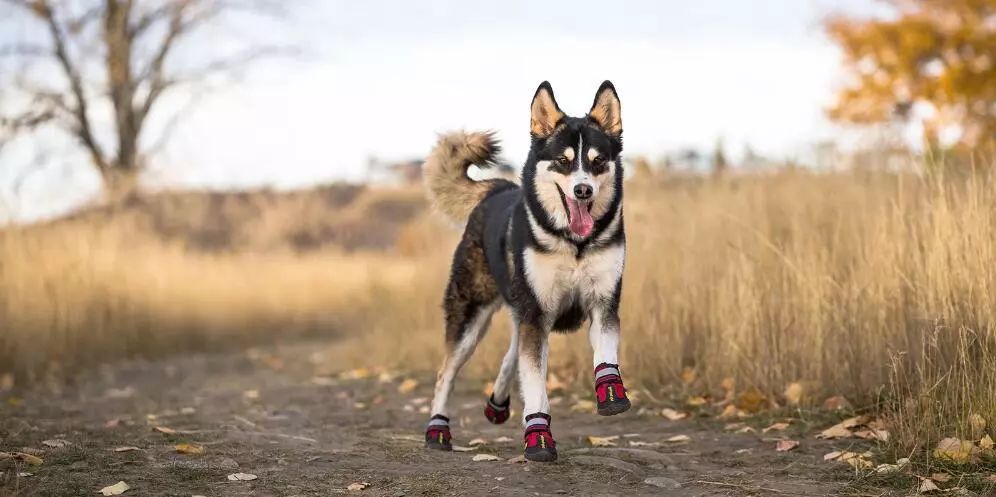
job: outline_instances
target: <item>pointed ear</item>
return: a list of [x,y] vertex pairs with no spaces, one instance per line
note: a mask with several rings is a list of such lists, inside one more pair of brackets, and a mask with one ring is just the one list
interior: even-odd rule
[[621,110],[621,104],[613,84],[607,80],[602,83],[597,92],[589,116],[598,123],[600,127],[610,135],[618,137],[622,133]]
[[548,81],[544,81],[538,88],[532,100],[530,126],[532,135],[539,138],[545,138],[551,135],[559,122],[566,116],[560,109],[555,99],[551,85]]

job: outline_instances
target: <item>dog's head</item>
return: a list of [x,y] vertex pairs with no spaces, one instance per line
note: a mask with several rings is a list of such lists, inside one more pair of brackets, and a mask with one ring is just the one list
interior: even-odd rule
[[547,218],[538,221],[577,240],[584,240],[591,236],[598,220],[608,215],[616,206],[615,198],[621,194],[621,174],[622,129],[620,100],[611,82],[605,80],[597,90],[593,105],[586,116],[578,118],[568,116],[558,107],[550,82],[543,82],[534,95],[531,107],[531,124],[532,146],[523,174],[524,186],[532,202],[541,206]]

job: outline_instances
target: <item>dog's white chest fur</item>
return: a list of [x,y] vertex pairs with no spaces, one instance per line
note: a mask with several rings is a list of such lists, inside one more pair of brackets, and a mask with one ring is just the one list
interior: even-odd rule
[[565,304],[580,296],[582,305],[587,311],[593,301],[612,298],[618,281],[622,276],[625,259],[625,246],[621,244],[586,254],[580,259],[575,256],[573,246],[545,253],[529,248],[524,251],[524,272],[540,306],[546,313],[555,314],[562,309]]

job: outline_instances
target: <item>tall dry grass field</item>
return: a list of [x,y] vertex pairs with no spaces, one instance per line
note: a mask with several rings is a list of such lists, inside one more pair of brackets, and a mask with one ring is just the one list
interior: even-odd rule
[[[623,367],[628,380],[656,395],[711,391],[729,376],[742,388],[756,387],[778,402],[787,384],[802,383],[807,401],[816,404],[829,395],[845,395],[856,404],[883,406],[891,415],[894,437],[901,451],[931,445],[939,435],[970,437],[967,415],[975,413],[996,421],[996,189],[988,177],[946,179],[882,174],[790,172],[714,181],[639,177],[628,183],[625,207],[629,252],[623,296]],[[202,252],[149,235],[146,225],[127,216],[7,231],[0,241],[0,368],[35,378],[54,368],[66,371],[98,361],[258,340],[311,331],[335,332],[335,356],[342,367],[379,365],[415,369],[434,369],[441,358],[442,331],[440,302],[456,233],[427,213],[419,212],[396,233],[393,249],[354,252],[328,247],[305,252],[288,250]],[[590,374],[590,354],[584,333],[554,338],[551,367],[561,378],[586,382]],[[509,332],[501,318],[467,369],[467,377],[488,378],[496,372]],[[377,216],[355,216],[375,230]],[[295,223],[294,216],[268,216]],[[683,370],[696,372],[691,383]]]

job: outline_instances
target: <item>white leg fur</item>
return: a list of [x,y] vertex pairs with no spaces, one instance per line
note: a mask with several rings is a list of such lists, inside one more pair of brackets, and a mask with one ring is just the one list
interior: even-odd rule
[[544,332],[538,356],[536,359],[536,351],[528,350],[523,346],[532,340],[519,339],[519,355],[518,362],[519,369],[520,387],[524,405],[523,412],[523,419],[527,415],[539,412],[550,413],[550,408],[546,385],[547,378],[548,338],[548,333]]
[[449,397],[453,388],[453,382],[460,370],[472,354],[487,330],[492,316],[499,306],[497,302],[481,308],[477,315],[467,326],[462,337],[450,353],[444,359],[443,364],[437,377],[431,411],[432,416],[439,414],[449,417],[448,405]]
[[517,370],[518,358],[518,327],[513,316],[512,321],[510,346],[504,357],[497,377],[494,383],[493,393],[494,399],[498,402],[502,402],[509,397],[513,380]]
[[611,319],[607,319],[602,309],[597,308],[592,311],[591,324],[589,330],[589,338],[593,351],[593,368],[603,363],[614,364],[619,364],[618,357],[618,352],[620,337],[620,332],[618,324],[618,320]]

